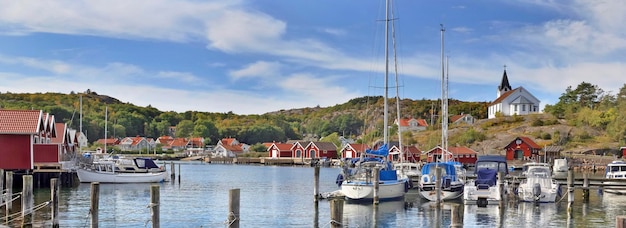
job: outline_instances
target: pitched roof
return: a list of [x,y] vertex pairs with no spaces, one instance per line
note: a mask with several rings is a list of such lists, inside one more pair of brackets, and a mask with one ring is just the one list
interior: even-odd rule
[[[55,126],[56,136],[51,138],[51,143],[58,144],[64,143],[66,141],[65,136],[66,138],[67,134],[65,134],[66,130],[66,124],[64,123],[55,123],[56,127]],[[71,143],[73,142],[68,142]]]
[[[468,154],[470,155],[475,154],[473,155],[477,154],[477,152],[467,147],[448,147],[448,151],[453,154],[456,155],[463,155]],[[440,151],[444,150],[440,147],[442,146],[438,146],[434,148],[426,152],[426,153],[430,153],[436,151]]]
[[499,89],[500,91],[506,88],[508,88],[508,90],[511,90],[512,87],[510,86],[507,74],[505,68],[503,75],[501,83],[498,87],[498,91]]
[[40,110],[0,110],[0,134],[36,134],[45,128],[44,123],[43,116],[43,112]]
[[541,149],[541,147],[534,142],[534,141],[527,137],[522,136],[518,137],[517,138],[521,139],[524,143],[528,144],[531,148],[536,149]]
[[292,144],[284,143],[272,143],[269,147],[268,145],[268,150],[273,146],[275,146],[280,151],[291,151]]
[[330,151],[336,151],[337,149],[337,147],[331,142],[321,142],[317,141],[319,142],[312,142],[312,144],[313,144],[321,150]]
[[461,114],[459,115],[455,115],[451,117],[450,116],[450,121],[453,123],[457,121],[467,115],[468,114]]
[[425,119],[406,118],[405,118],[401,118],[398,122],[399,122],[399,126],[401,126],[406,127],[411,125],[409,123],[413,120],[417,121],[419,127],[420,126],[428,126],[428,124]]

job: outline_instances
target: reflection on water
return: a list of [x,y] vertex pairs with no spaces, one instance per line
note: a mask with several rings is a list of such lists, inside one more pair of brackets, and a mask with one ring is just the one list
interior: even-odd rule
[[[228,212],[228,190],[235,188],[241,189],[240,227],[330,227],[330,201],[324,200],[313,203],[313,169],[309,167],[277,167],[191,163],[181,163],[181,183],[160,183],[161,227],[224,227]],[[577,190],[571,218],[567,214],[567,198],[559,203],[547,203],[536,205],[532,203],[520,203],[510,200],[500,205],[489,205],[485,208],[474,205],[464,205],[461,201],[445,202],[440,206],[420,198],[416,191],[411,190],[403,200],[383,202],[375,206],[370,203],[359,204],[344,203],[344,227],[450,227],[455,209],[462,218],[463,227],[615,227],[615,216],[626,214],[626,196],[607,194],[603,195],[596,191],[591,192],[589,203],[582,202],[581,190]],[[150,201],[150,184],[100,184],[99,223],[101,227],[150,227],[150,211],[147,206]],[[82,184],[77,187],[60,189],[60,227],[88,227],[91,184]],[[320,192],[330,192],[336,190],[335,179],[340,170],[336,168],[322,168],[320,174]],[[50,200],[50,189],[40,189],[35,192],[35,205]],[[37,212],[35,220],[40,222],[50,219],[49,207]],[[0,213],[4,218],[4,207]],[[21,225],[14,223],[10,227]]]

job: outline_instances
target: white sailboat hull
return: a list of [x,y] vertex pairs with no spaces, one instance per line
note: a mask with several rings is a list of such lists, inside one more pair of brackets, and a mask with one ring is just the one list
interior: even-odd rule
[[155,183],[167,181],[169,180],[169,176],[168,172],[164,171],[160,172],[131,173],[115,172],[103,172],[91,170],[80,168],[77,172],[79,180],[84,183],[89,182],[112,183]]
[[[463,191],[456,191],[442,190],[440,199],[444,201],[456,199],[463,195]],[[437,194],[435,190],[425,191],[420,190],[420,195],[424,198],[430,201],[436,201],[437,199]]]
[[[344,181],[341,186],[341,192],[344,194],[346,198],[353,200],[374,200],[374,185],[372,182],[358,181]],[[383,181],[379,181],[379,187],[378,194],[379,200],[384,200],[397,199],[402,198],[405,194],[408,187],[407,180],[401,179],[403,180]]]

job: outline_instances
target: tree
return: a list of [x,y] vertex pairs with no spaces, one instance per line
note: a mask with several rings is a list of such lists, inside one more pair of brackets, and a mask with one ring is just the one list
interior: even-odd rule
[[190,120],[183,120],[177,125],[176,126],[176,137],[182,138],[186,138],[191,136],[194,129],[194,123]]
[[337,132],[334,132],[320,139],[321,142],[330,142],[334,144],[337,148],[341,148],[342,146],[341,139],[340,141],[339,136]]

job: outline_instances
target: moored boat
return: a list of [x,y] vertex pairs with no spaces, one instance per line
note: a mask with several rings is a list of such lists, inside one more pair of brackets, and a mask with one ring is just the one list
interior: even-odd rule
[[480,206],[485,206],[489,204],[493,204],[501,201],[506,193],[508,187],[505,181],[497,181],[497,177],[498,173],[508,174],[508,168],[506,158],[502,156],[492,155],[479,156],[476,162],[475,169],[476,180],[466,183],[464,190],[463,199],[466,204],[477,204]]
[[375,151],[368,150],[365,155],[370,157],[356,158],[350,160],[349,164],[350,168],[344,168],[344,172],[340,176],[341,178],[337,181],[341,188],[341,192],[348,200],[374,200],[375,176],[375,171],[379,170],[378,193],[378,199],[382,201],[387,200],[402,199],[410,187],[410,184],[407,178],[400,177],[390,162],[386,161],[385,157],[388,155],[387,145],[385,144]]
[[565,173],[567,172],[569,168],[568,166],[568,162],[566,158],[562,158],[558,159],[554,159],[553,170],[553,174]]
[[164,168],[160,167],[150,158],[122,158],[113,156],[109,158],[97,159],[90,163],[81,164],[77,170],[78,177],[80,182],[120,183],[151,183],[169,181],[169,174]]
[[438,198],[436,184],[436,168],[441,168],[441,173],[440,182],[441,187],[439,199],[444,201],[449,200],[456,199],[463,195],[464,187],[465,185],[464,172],[459,162],[435,162],[425,164],[422,168],[422,173],[420,179],[419,187],[420,195],[424,198],[430,201],[437,201]]
[[[615,179],[626,180],[626,162],[622,160],[617,160],[607,164],[605,175],[605,179]],[[626,194],[626,187],[621,187],[605,186],[603,188],[603,192],[617,194]],[[608,185],[618,185],[624,182],[613,182],[609,181],[604,183]]]
[[559,184],[554,180],[550,171],[550,165],[546,163],[539,163],[533,162],[531,163],[524,164],[523,169],[523,175],[525,178],[520,184],[518,188],[518,196],[521,201],[528,202],[542,203],[551,202],[556,202],[557,197],[561,195]]

